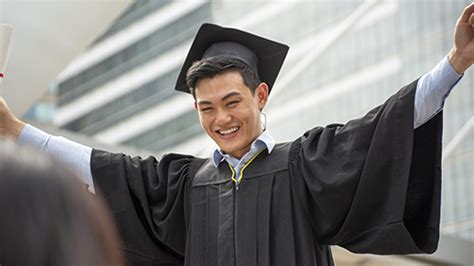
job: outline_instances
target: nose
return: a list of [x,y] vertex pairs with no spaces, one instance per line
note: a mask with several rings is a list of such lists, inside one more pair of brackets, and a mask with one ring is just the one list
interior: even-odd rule
[[216,123],[218,125],[225,125],[231,121],[231,116],[227,111],[223,110],[218,110],[216,114],[215,124]]

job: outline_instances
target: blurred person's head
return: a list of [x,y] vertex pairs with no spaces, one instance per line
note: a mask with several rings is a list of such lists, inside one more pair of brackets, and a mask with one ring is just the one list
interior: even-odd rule
[[122,258],[118,248],[119,242],[115,229],[109,214],[100,198],[89,193],[81,182],[70,172],[44,154],[0,140],[0,265],[122,265]]

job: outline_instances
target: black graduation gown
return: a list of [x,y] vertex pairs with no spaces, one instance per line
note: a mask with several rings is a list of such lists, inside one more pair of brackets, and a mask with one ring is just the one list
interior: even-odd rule
[[182,263],[189,265],[333,265],[329,245],[339,245],[353,252],[383,254],[430,253],[436,251],[439,235],[442,114],[437,115],[421,127],[413,131],[413,106],[416,81],[404,88],[360,119],[353,120],[344,125],[332,125],[314,128],[292,142],[278,145],[270,155],[264,150],[246,169],[238,191],[231,180],[231,171],[224,161],[217,170],[208,160],[185,155],[171,154],[164,156],[159,163],[154,157],[144,159],[94,150],[91,162],[94,184],[102,191],[115,217],[130,265],[178,265]]

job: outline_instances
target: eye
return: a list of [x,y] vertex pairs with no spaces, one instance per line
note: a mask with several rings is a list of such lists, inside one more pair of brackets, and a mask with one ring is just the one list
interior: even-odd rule
[[232,108],[236,106],[240,101],[232,101],[226,104],[228,105],[225,106]]
[[211,107],[203,107],[205,108],[201,108],[200,111],[206,113],[207,113],[211,112],[213,108]]

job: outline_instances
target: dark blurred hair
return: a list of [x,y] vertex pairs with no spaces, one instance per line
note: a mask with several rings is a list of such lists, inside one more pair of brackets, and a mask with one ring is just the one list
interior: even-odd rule
[[0,265],[46,265],[50,266],[77,265],[124,265],[118,246],[119,244],[114,225],[101,199],[87,191],[84,185],[72,174],[44,154],[10,143],[4,142],[0,141]]
[[260,83],[261,81],[257,73],[245,63],[239,59],[219,56],[207,58],[194,62],[187,72],[186,79],[187,84],[194,98],[195,98],[195,87],[197,83],[200,79],[207,78],[212,78],[219,74],[227,72],[236,71],[240,73],[243,79],[245,85],[251,90],[252,94],[254,94],[256,88]]

